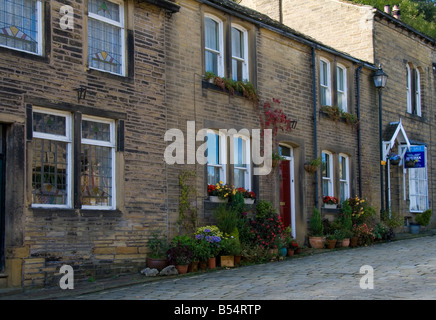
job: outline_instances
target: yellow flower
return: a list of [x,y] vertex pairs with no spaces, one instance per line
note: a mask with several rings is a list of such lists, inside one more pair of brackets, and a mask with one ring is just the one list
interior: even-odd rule
[[223,182],[221,181],[218,182],[221,184],[223,184]]

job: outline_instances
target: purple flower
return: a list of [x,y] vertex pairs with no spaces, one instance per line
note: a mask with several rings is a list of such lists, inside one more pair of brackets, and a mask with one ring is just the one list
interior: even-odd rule
[[203,231],[208,233],[212,231],[209,229],[203,229],[205,230]]

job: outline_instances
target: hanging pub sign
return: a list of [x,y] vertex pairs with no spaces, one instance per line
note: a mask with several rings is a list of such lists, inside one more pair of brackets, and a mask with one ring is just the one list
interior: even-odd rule
[[425,166],[425,148],[424,144],[419,146],[411,146],[409,150],[405,152],[404,158],[405,162],[404,164],[406,168],[424,168]]

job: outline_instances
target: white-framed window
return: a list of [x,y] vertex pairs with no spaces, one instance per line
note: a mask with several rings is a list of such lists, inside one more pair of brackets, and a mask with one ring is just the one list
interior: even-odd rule
[[323,151],[322,154],[322,193],[323,197],[326,196],[334,196],[333,179],[333,154],[327,151]]
[[216,75],[223,77],[224,75],[224,51],[223,28],[223,22],[219,19],[213,15],[205,14],[204,21],[205,35],[204,33],[205,45],[205,72],[212,72]]
[[88,64],[90,68],[125,76],[126,57],[125,50],[125,33],[124,10],[124,5],[122,1],[94,0],[88,0]]
[[33,108],[32,120],[33,140],[32,175],[32,207],[50,207],[71,208],[72,204],[72,138],[71,131],[72,125],[71,113],[49,110],[41,108]]
[[407,103],[407,111],[408,113],[412,113],[412,74],[410,66],[407,63],[406,68],[406,85]]
[[209,130],[207,132],[207,183],[215,185],[221,181],[225,184],[226,182],[226,170],[227,158],[226,137],[222,134],[217,131]]
[[231,32],[232,54],[232,79],[236,81],[248,81],[249,77],[248,70],[248,33],[246,29],[238,25],[232,23]]
[[320,102],[322,106],[331,106],[331,74],[330,63],[329,61],[324,59],[320,59]]
[[415,69],[414,76],[414,113],[419,116],[421,116],[421,82],[420,71],[417,69]]
[[337,65],[337,95],[338,107],[344,112],[348,112],[347,89],[347,70],[344,66],[340,65]]
[[339,154],[339,173],[340,195],[340,201],[342,202],[350,198],[350,160],[348,156],[344,154]]
[[0,45],[5,47],[12,48],[16,50],[23,51],[38,55],[43,55],[42,44],[42,5],[40,0],[0,0]]
[[247,190],[251,190],[251,176],[250,153],[250,142],[249,138],[241,135],[242,136],[234,136],[233,141],[233,153],[234,175],[234,182],[235,188],[243,187]]
[[408,168],[409,180],[409,196],[410,204],[409,208],[410,212],[423,212],[429,208],[428,199],[428,183],[427,160],[427,147],[424,152],[425,158],[425,162],[426,166],[423,168]]
[[115,209],[115,121],[93,117],[83,116],[81,126],[81,169],[80,178],[81,198],[82,208],[87,209]]

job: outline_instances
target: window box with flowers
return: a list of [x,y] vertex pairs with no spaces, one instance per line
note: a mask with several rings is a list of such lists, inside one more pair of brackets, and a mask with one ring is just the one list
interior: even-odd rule
[[244,199],[244,203],[247,204],[253,204],[256,198],[256,196],[254,192],[253,191],[249,191],[244,188],[241,187],[236,189],[236,192],[241,194],[242,195]]
[[323,198],[324,208],[329,209],[337,209],[338,199],[332,196],[324,196]]
[[208,185],[208,192],[210,202],[226,203],[232,193],[232,189],[229,185],[224,185],[222,181],[221,181],[215,185]]
[[392,153],[388,155],[388,159],[389,159],[391,165],[398,165],[400,163],[401,159],[402,158],[398,155],[394,153]]

